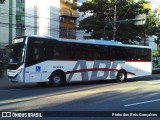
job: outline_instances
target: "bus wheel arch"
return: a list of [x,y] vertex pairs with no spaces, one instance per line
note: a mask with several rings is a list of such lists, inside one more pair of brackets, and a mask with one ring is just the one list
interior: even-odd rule
[[66,81],[66,77],[65,73],[61,70],[57,70],[53,72],[52,73],[49,78],[49,85],[52,86],[56,87],[65,85]]
[[127,74],[126,70],[122,69],[118,71],[116,78],[116,82],[126,82],[127,80]]

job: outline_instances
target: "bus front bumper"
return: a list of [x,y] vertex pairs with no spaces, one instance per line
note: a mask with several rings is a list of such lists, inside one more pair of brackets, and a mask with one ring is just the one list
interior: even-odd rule
[[9,80],[11,82],[19,82],[21,80],[17,79],[20,77],[18,77],[22,70],[23,69],[18,69],[20,70],[7,70],[8,81]]

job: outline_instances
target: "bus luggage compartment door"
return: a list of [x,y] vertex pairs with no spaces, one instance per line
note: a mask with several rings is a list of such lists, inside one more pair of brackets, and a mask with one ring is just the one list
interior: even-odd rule
[[40,73],[30,73],[29,76],[29,81],[32,82],[40,82],[42,78],[42,74]]

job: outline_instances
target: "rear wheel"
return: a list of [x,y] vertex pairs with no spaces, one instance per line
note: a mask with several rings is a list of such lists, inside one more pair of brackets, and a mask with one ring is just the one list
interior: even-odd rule
[[126,71],[122,70],[120,70],[117,75],[116,81],[119,82],[125,82],[127,79],[127,75]]
[[63,74],[58,72],[56,72],[52,74],[49,81],[50,86],[52,86],[56,87],[64,85],[65,81]]

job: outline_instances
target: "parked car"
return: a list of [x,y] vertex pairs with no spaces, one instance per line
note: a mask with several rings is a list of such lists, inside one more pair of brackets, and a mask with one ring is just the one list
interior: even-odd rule
[[158,73],[160,73],[160,65],[155,65],[157,66],[153,67],[152,72],[153,74]]

